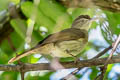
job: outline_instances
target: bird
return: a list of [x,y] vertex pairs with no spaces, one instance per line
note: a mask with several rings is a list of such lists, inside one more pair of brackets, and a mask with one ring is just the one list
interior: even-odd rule
[[65,29],[63,30],[49,35],[41,41],[36,46],[29,50],[24,52],[23,53],[18,55],[14,57],[8,61],[9,64],[14,62],[26,56],[33,54],[40,53],[42,55],[49,55],[53,57],[53,58],[55,57],[64,58],[69,57],[73,57],[77,55],[84,49],[88,42],[88,31],[90,28],[92,22],[96,20],[94,18],[90,18],[90,16],[88,15],[81,15],[77,17],[73,22],[70,28]]

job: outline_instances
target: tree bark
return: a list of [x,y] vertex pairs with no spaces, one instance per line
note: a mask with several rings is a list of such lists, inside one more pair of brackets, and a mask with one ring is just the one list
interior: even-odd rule
[[[32,64],[26,63],[22,65],[2,65],[1,63],[0,67],[0,71],[21,71],[22,70],[24,72],[31,71],[46,70],[53,70],[50,65],[50,63],[38,63]],[[108,58],[97,58],[93,59],[83,60],[78,61],[77,65],[74,61],[70,62],[62,62],[59,64],[63,65],[64,68],[59,68],[56,70],[67,68],[67,69],[70,68],[87,67],[98,66],[104,65],[104,64],[107,59]],[[120,57],[118,56],[113,56],[115,57],[111,57],[113,58],[108,62],[109,64],[116,63],[120,63]]]
[[104,10],[106,10],[114,12],[120,12],[120,0],[57,0],[60,2],[65,6],[68,7],[74,7],[85,8],[89,8],[93,7],[94,9],[94,7],[98,7]]

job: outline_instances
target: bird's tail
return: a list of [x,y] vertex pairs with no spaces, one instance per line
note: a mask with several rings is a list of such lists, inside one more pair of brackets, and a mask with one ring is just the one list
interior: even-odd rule
[[36,53],[37,52],[33,49],[32,49],[30,50],[29,50],[25,52],[14,57],[8,61],[8,64],[13,63],[13,62],[18,60],[26,56]]

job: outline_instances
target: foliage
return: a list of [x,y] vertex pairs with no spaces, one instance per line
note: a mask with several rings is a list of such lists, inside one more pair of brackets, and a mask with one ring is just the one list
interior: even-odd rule
[[[82,14],[87,14],[91,16],[92,17],[96,15],[97,13],[101,14],[103,14],[105,15],[105,19],[109,25],[109,30],[114,34],[109,36],[112,38],[108,38],[108,32],[105,31],[105,29],[100,28],[102,34],[102,38],[106,41],[102,42],[102,41],[98,39],[96,45],[96,40],[94,39],[89,40],[89,43],[85,49],[82,53],[84,52],[85,53],[80,57],[83,59],[87,59],[87,55],[88,56],[92,54],[84,54],[86,53],[91,50],[97,51],[96,52],[96,53],[101,51],[102,49],[106,47],[106,43],[107,45],[111,45],[114,37],[113,35],[116,35],[120,34],[120,13],[114,13],[109,11],[101,10],[100,9],[100,13],[99,12],[98,13],[96,8],[89,9],[81,8],[67,8],[65,7],[56,0],[40,0],[39,4],[34,1],[35,2],[30,1],[26,1],[21,4],[20,8],[21,14],[22,14],[27,18],[25,19],[14,19],[10,20],[10,23],[12,27],[14,30],[9,36],[11,40],[5,39],[0,45],[0,64],[7,64],[8,60],[14,56],[15,56],[15,53],[19,53],[19,54],[25,51],[24,46],[25,48],[26,38],[26,33],[28,26],[31,22],[28,20],[32,20],[35,21],[34,27],[31,38],[32,40],[30,44],[33,48],[37,43],[43,39],[48,35],[70,27],[72,23],[73,20],[78,16]],[[14,72],[1,72],[0,76],[0,80],[18,80],[19,74],[20,73]],[[49,73],[45,73],[45,75],[41,76],[39,76],[40,73],[37,75],[33,76],[28,73],[25,78],[25,80],[48,80],[53,73],[47,72]],[[17,5],[21,2],[18,0],[10,0],[12,1],[4,0],[0,0],[0,13],[4,10],[8,9],[8,4],[11,2],[15,3]],[[37,61],[38,63],[41,58],[40,56],[39,58],[34,55],[32,55],[22,59],[23,62],[36,63]],[[92,80],[98,75],[99,69],[96,67],[90,68],[92,71],[87,75],[89,76],[88,79]],[[100,25],[100,22],[94,22],[92,25],[92,29],[89,31],[96,30],[98,26],[102,25],[103,27],[103,21]],[[110,69],[109,71],[108,69],[106,76],[107,76],[109,80],[112,77],[108,77],[110,71],[114,65],[113,65],[109,67]],[[83,79],[84,75],[80,74],[81,75],[77,74],[76,76],[81,79]],[[16,50],[15,52],[11,46],[11,42],[12,44]],[[45,30],[41,29],[44,28]],[[56,74],[58,73],[54,73],[55,75]],[[70,60],[69,58],[68,62]],[[0,17],[1,19],[1,14]]]

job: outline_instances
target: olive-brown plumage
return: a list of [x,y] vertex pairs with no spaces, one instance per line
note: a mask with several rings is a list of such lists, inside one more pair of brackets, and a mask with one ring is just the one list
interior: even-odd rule
[[91,23],[91,18],[87,15],[82,15],[80,16],[74,20],[72,25],[71,28],[66,29],[56,33],[50,35],[43,40],[41,41],[40,42],[37,46],[25,52],[24,53],[12,58],[8,63],[11,63],[18,60],[23,57],[27,56],[31,54],[38,53],[45,55],[49,55],[53,57],[68,57],[75,56],[80,53],[87,43],[88,41],[88,30]]

